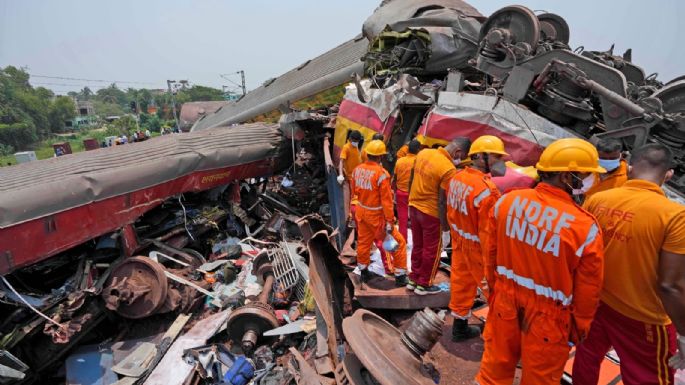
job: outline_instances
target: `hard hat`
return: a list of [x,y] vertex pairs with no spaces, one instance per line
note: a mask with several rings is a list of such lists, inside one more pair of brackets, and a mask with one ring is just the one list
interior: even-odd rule
[[368,143],[368,144],[366,148],[366,151],[368,155],[377,156],[383,155],[387,153],[385,144],[383,141],[379,140],[373,140]]
[[607,171],[599,165],[598,160],[599,159],[597,150],[592,144],[584,140],[576,138],[567,138],[557,140],[548,146],[542,153],[536,166],[537,170],[545,172],[591,172],[604,173]]
[[489,153],[503,155],[510,155],[505,152],[504,145],[503,141],[497,137],[492,135],[485,135],[477,138],[471,145],[468,155],[470,156],[474,154],[481,153]]

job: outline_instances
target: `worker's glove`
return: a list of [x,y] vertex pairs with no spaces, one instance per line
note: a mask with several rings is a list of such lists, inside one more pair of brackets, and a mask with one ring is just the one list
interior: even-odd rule
[[344,176],[340,175],[337,178],[337,182],[341,185],[342,185],[345,179]]
[[385,227],[386,233],[391,234],[393,230],[393,225],[389,222],[387,222]]
[[674,356],[670,358],[668,363],[671,368],[676,369],[685,369],[685,336],[678,336],[677,341],[678,346],[678,350]]

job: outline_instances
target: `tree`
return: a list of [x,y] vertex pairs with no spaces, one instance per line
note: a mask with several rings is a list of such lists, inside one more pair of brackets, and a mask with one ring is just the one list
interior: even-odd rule
[[96,93],[96,99],[105,102],[118,104],[123,107],[127,105],[128,101],[129,101],[125,92],[119,89],[113,82],[109,87],[100,89]]
[[75,118],[75,110],[76,106],[71,98],[66,96],[57,96],[49,107],[48,116],[50,127],[52,132],[62,132],[65,127],[65,121]]
[[198,85],[194,85],[196,86],[179,91],[177,97],[177,101],[179,104],[190,101],[219,101],[224,100],[223,92],[218,89]]
[[138,126],[136,119],[131,115],[124,115],[118,119],[113,122],[113,125],[123,134],[127,134],[131,131],[137,130]]
[[80,91],[79,96],[78,98],[82,100],[90,100],[93,95],[92,89],[91,91],[90,88],[86,86]]
[[115,103],[111,103],[100,101],[96,101],[92,104],[94,104],[95,113],[99,116],[104,118],[110,116],[120,116],[125,114],[125,112],[121,106]]

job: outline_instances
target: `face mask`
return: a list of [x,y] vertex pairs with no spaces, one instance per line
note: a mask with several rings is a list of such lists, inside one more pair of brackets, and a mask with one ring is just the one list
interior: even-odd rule
[[594,181],[595,175],[591,174],[586,177],[582,180],[573,174],[571,174],[574,179],[574,182],[572,188],[572,195],[577,196],[583,195],[588,192],[593,185],[594,185]]
[[354,141],[350,142],[355,148],[357,148],[359,143]]
[[618,159],[601,159],[600,157],[599,161],[599,165],[605,169],[609,172],[610,172],[616,169],[620,166],[620,158]]

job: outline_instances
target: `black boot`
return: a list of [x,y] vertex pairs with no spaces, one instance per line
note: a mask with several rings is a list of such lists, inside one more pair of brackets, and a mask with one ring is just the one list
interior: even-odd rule
[[468,320],[463,320],[455,318],[453,323],[452,334],[452,341],[457,342],[465,341],[466,340],[480,336],[480,329],[476,326],[472,326],[468,325]]
[[366,269],[361,269],[360,274],[362,283],[368,283],[371,279],[372,277],[372,273],[367,269],[369,268],[364,268]]
[[400,275],[396,275],[395,278],[395,286],[398,287],[405,287],[408,283],[407,275],[406,274],[402,274]]

